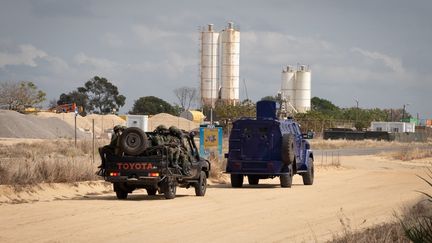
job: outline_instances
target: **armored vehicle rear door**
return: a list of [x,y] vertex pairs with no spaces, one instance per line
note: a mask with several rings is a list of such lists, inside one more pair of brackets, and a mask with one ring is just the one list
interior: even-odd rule
[[273,148],[275,143],[274,139],[279,137],[277,134],[275,137],[275,133],[280,133],[278,125],[274,125],[274,121],[268,120],[264,120],[262,121],[255,121],[248,123],[243,123],[241,127],[241,158],[244,160],[267,161],[273,159]]

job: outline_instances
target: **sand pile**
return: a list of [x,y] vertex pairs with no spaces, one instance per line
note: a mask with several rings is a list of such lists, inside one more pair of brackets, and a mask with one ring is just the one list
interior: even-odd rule
[[153,131],[158,125],[165,125],[166,127],[175,126],[181,129],[188,131],[192,130],[199,127],[199,123],[196,123],[187,119],[175,116],[165,113],[160,113],[149,118],[149,122],[148,127],[149,131]]
[[[94,119],[95,125],[95,135],[99,136],[111,129],[116,125],[124,125],[127,123],[123,119],[115,115],[102,115],[92,114],[84,117],[77,115],[77,128],[82,131],[88,133],[92,133],[92,123]],[[49,112],[39,112],[36,116],[45,117],[50,117],[57,118],[64,121],[74,127],[74,119],[75,113],[58,113],[60,114]]]
[[[57,118],[51,117],[41,117],[33,115],[26,115],[13,111],[4,110],[0,110],[0,137],[7,138],[38,138],[42,139],[59,138],[74,138],[74,128],[67,123]],[[80,139],[85,136],[85,132],[77,131],[77,135]]]

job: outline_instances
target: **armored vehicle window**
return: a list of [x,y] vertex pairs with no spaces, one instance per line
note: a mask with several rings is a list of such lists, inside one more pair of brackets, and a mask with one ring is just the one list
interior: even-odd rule
[[250,138],[252,133],[252,129],[248,127],[245,127],[243,131],[243,133],[246,138]]
[[267,138],[268,128],[266,127],[262,127],[258,129],[260,138],[264,140]]

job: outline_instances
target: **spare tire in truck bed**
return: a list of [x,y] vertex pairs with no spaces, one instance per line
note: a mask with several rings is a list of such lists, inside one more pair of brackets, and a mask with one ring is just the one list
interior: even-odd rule
[[120,142],[120,148],[123,153],[130,155],[139,155],[144,152],[145,148],[146,150],[148,146],[148,141],[147,136],[142,129],[135,127],[130,127],[126,129],[125,129],[122,134],[121,133],[119,144]]

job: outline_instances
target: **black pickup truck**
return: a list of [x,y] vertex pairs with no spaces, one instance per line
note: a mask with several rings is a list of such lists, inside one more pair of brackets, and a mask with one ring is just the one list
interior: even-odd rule
[[[190,133],[178,130],[178,134],[170,134],[168,129],[164,132],[144,132],[140,129],[135,127],[131,127],[125,129],[118,138],[119,140],[115,149],[102,149],[100,154],[102,161],[102,175],[105,180],[113,183],[114,190],[118,199],[126,199],[128,194],[139,188],[145,188],[148,195],[156,195],[156,192],[163,193],[166,199],[175,199],[177,186],[189,188],[194,186],[196,196],[204,196],[206,192],[207,182],[211,166],[209,161],[200,157],[198,150],[194,141],[194,132]],[[183,156],[172,156],[176,151],[180,151]],[[167,143],[168,137],[176,137]],[[186,163],[187,165],[187,170],[184,169]]]

